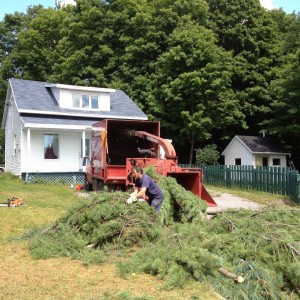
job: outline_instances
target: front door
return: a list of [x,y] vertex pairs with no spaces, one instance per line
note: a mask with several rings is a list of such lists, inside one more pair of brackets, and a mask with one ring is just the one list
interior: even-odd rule
[[262,160],[262,165],[265,167],[269,166],[268,165],[268,157],[263,157]]

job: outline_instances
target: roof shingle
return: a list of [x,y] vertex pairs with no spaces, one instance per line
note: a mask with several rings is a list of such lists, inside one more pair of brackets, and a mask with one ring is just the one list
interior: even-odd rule
[[253,136],[247,136],[237,135],[236,137],[249,148],[251,152],[255,153],[259,152],[270,153],[288,153],[288,151],[278,142],[275,139],[271,137]]
[[124,92],[120,90],[110,93],[111,105],[111,111],[93,111],[68,109],[59,107],[57,102],[49,87],[44,86],[52,83],[18,79],[10,79],[14,97],[17,104],[18,110],[30,110],[33,114],[35,110],[37,113],[46,114],[53,113],[53,115],[58,114],[71,115],[69,116],[89,115],[86,117],[105,118],[114,118],[141,119],[146,120],[147,116]]

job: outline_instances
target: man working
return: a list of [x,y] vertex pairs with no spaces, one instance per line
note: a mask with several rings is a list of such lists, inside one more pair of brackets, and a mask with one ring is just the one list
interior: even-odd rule
[[[148,204],[153,207],[154,207],[156,212],[158,213],[159,212],[164,199],[164,194],[160,187],[153,181],[151,177],[145,174],[143,174],[143,169],[139,166],[135,166],[132,170],[132,174],[135,179],[135,184],[134,191],[135,192],[130,195],[131,196],[127,201],[128,205],[135,201],[137,201],[138,198],[142,198],[144,195],[148,196]],[[137,190],[141,187],[140,191]]]

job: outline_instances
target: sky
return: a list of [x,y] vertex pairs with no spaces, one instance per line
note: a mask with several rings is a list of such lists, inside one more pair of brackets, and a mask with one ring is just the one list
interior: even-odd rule
[[[26,12],[27,7],[31,5],[36,5],[41,4],[46,8],[51,7],[55,7],[55,0],[0,0],[0,21],[3,20],[5,13],[14,13],[15,11],[22,12]],[[261,4],[267,9],[278,8],[282,8],[287,13],[292,13],[293,11],[300,12],[300,0],[260,0]]]
[[263,6],[268,9],[277,8],[281,8],[287,13],[292,13],[294,10],[297,14],[297,12],[300,12],[300,0],[260,0],[262,6]]
[[0,0],[0,20],[2,21],[4,17],[5,14],[12,14],[16,11],[21,12],[26,12],[27,7],[30,6],[42,4],[45,8],[51,7],[54,8],[55,6],[55,0]]

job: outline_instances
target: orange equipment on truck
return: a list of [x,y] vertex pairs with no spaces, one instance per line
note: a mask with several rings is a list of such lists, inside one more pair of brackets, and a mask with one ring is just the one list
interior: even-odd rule
[[160,123],[156,121],[128,120],[105,119],[93,125],[93,131],[91,143],[91,158],[90,165],[86,166],[85,177],[85,188],[88,190],[101,190],[106,185],[116,188],[126,188],[134,185],[133,179],[131,175],[133,166],[140,166],[144,168],[150,165],[154,167],[157,173],[161,175],[174,177],[179,184],[196,195],[207,202],[208,206],[216,206],[216,204],[203,185],[203,170],[199,168],[182,168],[178,166],[178,158],[172,144],[167,140],[160,137]]

